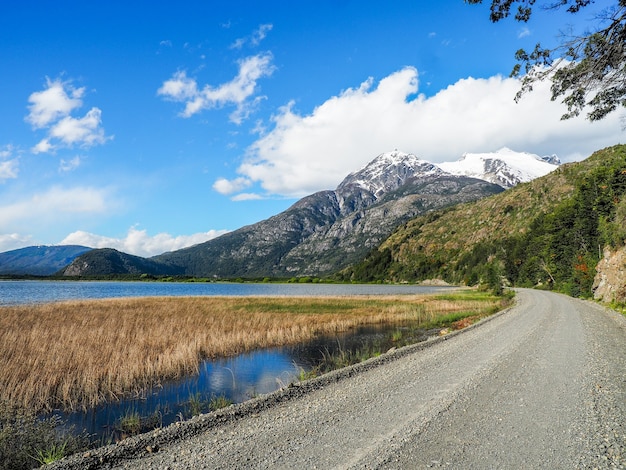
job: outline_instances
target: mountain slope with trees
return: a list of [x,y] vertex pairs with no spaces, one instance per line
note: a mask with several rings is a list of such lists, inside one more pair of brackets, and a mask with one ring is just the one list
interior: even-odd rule
[[371,252],[364,261],[342,272],[341,279],[360,281],[392,280],[397,281],[418,281],[433,278],[440,278],[453,283],[500,285],[502,279],[517,286],[545,286],[577,296],[590,296],[597,264],[605,247],[621,247],[626,236],[626,145],[619,145],[596,152],[583,162],[566,164],[550,174],[486,199],[418,217],[402,226],[377,249]]

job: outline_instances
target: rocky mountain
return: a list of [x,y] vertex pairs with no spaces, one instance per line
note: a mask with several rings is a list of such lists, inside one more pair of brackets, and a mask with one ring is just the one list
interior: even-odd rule
[[33,246],[0,253],[0,274],[5,275],[34,275],[45,276],[53,274],[65,267],[70,263],[78,256],[92,249],[91,248],[74,245],[69,245],[65,246]]
[[544,176],[501,193],[469,204],[432,212],[418,217],[401,226],[363,261],[341,272],[341,279],[364,282],[380,280],[413,282],[436,278],[455,283],[498,285],[503,281],[516,286],[541,286],[561,291],[574,296],[595,297],[610,301],[625,301],[624,272],[626,229],[626,145],[619,145],[596,152],[584,161],[566,164]]
[[545,175],[557,169],[561,163],[556,155],[540,157],[529,153],[512,151],[506,147],[492,153],[466,153],[458,160],[454,162],[447,162],[437,165],[442,169],[451,174],[468,176],[477,178],[497,184],[505,188],[510,188],[524,182],[528,182]]
[[[324,275],[334,272],[362,259],[366,253],[389,236],[397,226],[424,212],[478,199],[503,191],[502,187],[479,179],[448,174],[437,166],[409,154],[395,151],[380,155],[362,169],[347,176],[336,189],[317,192],[300,200],[280,214],[198,245],[157,256],[150,259],[161,272],[203,277],[231,278],[236,277],[283,277]],[[84,272],[84,259],[78,258],[64,272],[69,275],[79,275]]]

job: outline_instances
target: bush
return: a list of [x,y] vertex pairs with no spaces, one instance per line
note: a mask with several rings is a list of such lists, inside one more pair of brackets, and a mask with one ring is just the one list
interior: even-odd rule
[[64,434],[59,431],[61,420],[57,417],[40,419],[33,413],[10,406],[4,402],[0,402],[0,470],[17,470],[37,468],[43,464],[50,463],[65,456],[88,448],[88,437],[84,435],[74,436],[70,434]]

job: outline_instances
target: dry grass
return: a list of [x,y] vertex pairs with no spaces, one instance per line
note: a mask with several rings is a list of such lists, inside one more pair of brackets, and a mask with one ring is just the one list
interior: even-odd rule
[[187,297],[95,300],[0,308],[0,399],[21,407],[38,411],[59,407],[70,410],[89,407],[125,396],[137,394],[163,380],[197,372],[200,361],[207,358],[232,355],[256,348],[288,344],[304,341],[321,334],[347,330],[357,325],[412,320],[426,323],[439,316],[459,311],[492,312],[500,300],[493,298],[475,300],[462,295],[457,300],[429,295],[425,296],[310,298]]

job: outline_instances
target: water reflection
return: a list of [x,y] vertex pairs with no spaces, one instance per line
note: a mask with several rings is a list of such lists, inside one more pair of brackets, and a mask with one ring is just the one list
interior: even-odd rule
[[349,333],[321,338],[311,342],[294,346],[258,350],[228,358],[206,361],[202,363],[197,375],[165,383],[142,396],[101,406],[92,410],[67,414],[59,412],[55,413],[77,432],[84,431],[91,435],[94,441],[105,443],[125,436],[120,425],[121,420],[130,416],[141,417],[143,428],[151,428],[168,425],[178,420],[190,418],[193,413],[208,411],[211,398],[222,397],[233,403],[240,403],[261,394],[267,394],[298,380],[301,371],[307,372],[319,366],[325,355],[349,352],[370,348],[383,352],[394,346],[400,346],[397,331],[404,330],[403,342],[416,342],[427,338],[426,332],[408,327],[388,326],[362,327]]

